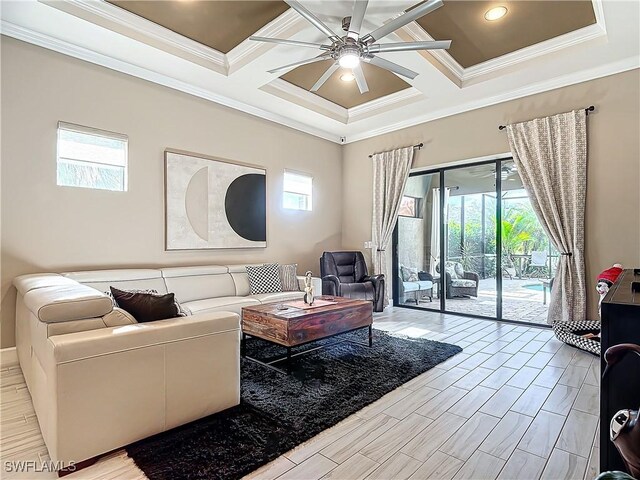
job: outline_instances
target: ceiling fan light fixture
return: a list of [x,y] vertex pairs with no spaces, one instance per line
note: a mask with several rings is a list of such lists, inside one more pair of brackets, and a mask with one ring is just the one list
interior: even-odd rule
[[355,45],[349,45],[342,47],[338,54],[338,61],[341,67],[350,69],[354,68],[358,66],[360,62],[360,49]]
[[350,82],[354,80],[355,78],[354,74],[350,72],[345,72],[347,73],[343,73],[340,77],[341,80],[345,82]]
[[498,6],[490,9],[486,12],[485,11],[484,18],[488,21],[494,21],[499,19],[503,17],[507,14],[508,11],[506,7],[502,6]]

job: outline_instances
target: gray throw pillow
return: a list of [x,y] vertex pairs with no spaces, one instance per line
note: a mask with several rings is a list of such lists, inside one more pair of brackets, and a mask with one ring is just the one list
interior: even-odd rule
[[289,291],[300,291],[297,275],[297,264],[288,264],[286,265],[280,265],[280,276],[282,291],[288,292]]

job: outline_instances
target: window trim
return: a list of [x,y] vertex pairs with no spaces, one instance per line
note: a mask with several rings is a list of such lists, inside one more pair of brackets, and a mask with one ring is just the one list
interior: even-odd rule
[[[104,167],[123,168],[123,186],[122,190],[115,190],[82,185],[58,185],[56,177],[56,185],[60,187],[83,188],[94,190],[108,191],[113,192],[128,192],[128,143],[129,139],[128,135],[87,126],[62,121],[58,121],[56,132],[56,173],[60,161],[80,162],[86,164],[95,165]],[[81,134],[121,141],[124,143],[124,165],[119,165],[97,161],[66,157],[60,154],[60,133],[62,130]]]
[[[284,169],[283,178],[282,191],[283,195],[282,208],[287,210],[291,210],[307,212],[313,211],[313,183],[314,177],[310,174],[305,172],[289,169]],[[287,174],[295,175],[299,176],[306,177],[310,180],[311,189],[311,193],[307,194],[286,190],[285,185],[285,179]],[[286,207],[284,204],[284,194],[287,193],[293,195],[303,195],[308,197],[309,208],[305,209],[297,208]]]

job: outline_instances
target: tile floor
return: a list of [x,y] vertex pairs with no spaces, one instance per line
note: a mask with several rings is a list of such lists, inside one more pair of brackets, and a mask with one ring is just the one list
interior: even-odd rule
[[[406,309],[395,308],[376,316],[374,321],[377,328],[409,336],[418,336],[461,345],[464,351],[411,381],[333,427],[248,476],[252,479],[306,480],[321,479],[419,480],[426,479],[594,479],[598,470],[598,402],[599,362],[597,358],[564,345],[553,338],[550,330]],[[3,468],[6,460],[49,460],[19,366],[3,365],[1,375],[1,441]],[[145,477],[123,451],[117,451],[88,468],[70,475],[67,479],[136,479]],[[55,473],[14,474],[3,471],[2,478],[56,478]]]

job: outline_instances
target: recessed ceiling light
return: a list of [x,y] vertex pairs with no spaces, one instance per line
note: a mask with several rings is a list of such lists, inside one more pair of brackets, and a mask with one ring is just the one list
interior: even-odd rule
[[494,21],[499,19],[506,15],[508,11],[506,7],[502,6],[498,6],[491,9],[486,12],[484,16],[487,21]]
[[349,72],[348,72],[341,75],[340,78],[342,81],[349,82],[353,81],[355,78],[353,74]]

